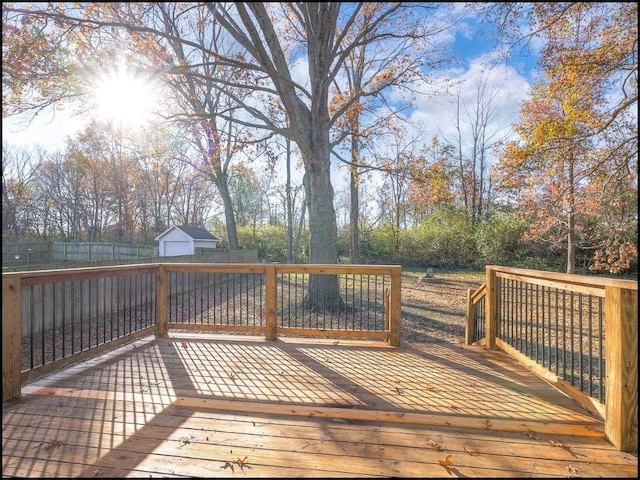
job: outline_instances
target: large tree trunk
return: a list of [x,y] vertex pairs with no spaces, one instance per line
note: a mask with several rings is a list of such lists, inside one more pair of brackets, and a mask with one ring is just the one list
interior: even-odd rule
[[[216,17],[235,38],[244,44],[257,46],[251,52],[272,81],[288,117],[290,136],[297,144],[303,157],[305,170],[305,190],[309,214],[310,245],[309,262],[313,264],[335,264],[337,260],[337,228],[330,174],[331,155],[330,130],[332,125],[329,114],[329,90],[334,80],[333,64],[336,58],[336,27],[340,9],[340,2],[312,2],[291,4],[294,11],[299,14],[306,38],[310,86],[309,104],[302,99],[294,81],[279,37],[269,15],[267,4],[258,2],[236,2],[236,6],[240,20],[246,28],[246,34],[235,27],[227,12],[213,4],[212,10]],[[312,274],[306,302],[310,308],[321,310],[337,308],[343,304],[338,289],[338,278],[334,275],[321,276]]]
[[[330,179],[330,162],[321,160],[316,163],[324,166],[307,171],[305,184],[307,203],[309,211],[309,228],[310,232],[309,259],[309,264],[337,264],[337,230],[336,217],[333,200],[333,189]],[[340,295],[337,275],[311,275],[308,292],[305,301],[307,307],[315,311],[331,311],[344,310],[345,306]]]

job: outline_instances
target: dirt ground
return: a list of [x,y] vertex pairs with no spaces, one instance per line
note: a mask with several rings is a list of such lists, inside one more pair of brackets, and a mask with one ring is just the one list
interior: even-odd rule
[[464,343],[466,301],[468,289],[477,289],[484,281],[486,272],[449,271],[434,269],[432,278],[421,280],[427,273],[426,269],[404,269],[402,276],[402,342],[409,342]]

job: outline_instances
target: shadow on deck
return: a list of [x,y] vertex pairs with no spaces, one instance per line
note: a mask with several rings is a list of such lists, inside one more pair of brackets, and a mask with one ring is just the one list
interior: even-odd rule
[[24,386],[21,399],[3,404],[3,476],[38,477],[63,476],[299,476],[370,476],[423,477],[446,476],[495,477],[552,476],[615,476],[636,478],[638,455],[618,452],[604,439],[603,424],[575,402],[502,353],[478,347],[443,344],[409,344],[394,348],[383,342],[335,341],[282,337],[271,343],[259,337],[173,333],[164,337],[148,337]]

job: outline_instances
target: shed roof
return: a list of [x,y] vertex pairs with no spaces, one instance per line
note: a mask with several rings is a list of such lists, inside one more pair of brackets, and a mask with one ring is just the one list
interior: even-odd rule
[[172,226],[161,234],[156,237],[156,240],[158,240],[169,232],[175,228],[179,229],[190,237],[196,240],[209,240],[218,241],[220,240],[205,229],[200,227],[186,226]]

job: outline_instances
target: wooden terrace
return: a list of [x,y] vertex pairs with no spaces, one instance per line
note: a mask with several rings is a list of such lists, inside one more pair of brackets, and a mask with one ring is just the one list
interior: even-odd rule
[[21,399],[3,405],[3,476],[26,477],[210,477],[221,476],[280,477],[355,477],[374,476],[417,477],[547,477],[636,477],[638,456],[617,451],[604,439],[602,422],[505,354],[478,347],[441,344],[411,344],[393,348],[382,342],[281,339],[271,343],[255,337],[173,334],[163,337],[148,337],[24,386]]
[[[637,449],[629,454],[616,447],[606,438],[605,420],[504,351],[487,349],[479,341],[469,345],[408,343],[393,346],[385,333],[383,340],[338,336],[329,338],[305,337],[283,333],[279,320],[275,340],[248,330],[223,334],[192,330],[168,328],[166,333],[146,325],[110,345],[90,346],[99,356],[79,352],[58,360],[61,370],[46,365],[22,371],[20,395],[5,399],[4,390],[12,384],[6,370],[7,319],[18,315],[22,302],[3,303],[3,477],[506,477],[637,477]],[[3,278],[3,294],[15,293],[15,276]],[[389,302],[394,293],[386,291],[381,302]],[[28,274],[24,277],[44,279],[46,275]],[[160,307],[160,316],[171,310],[171,299],[166,310]],[[39,368],[45,373],[32,375]]]

